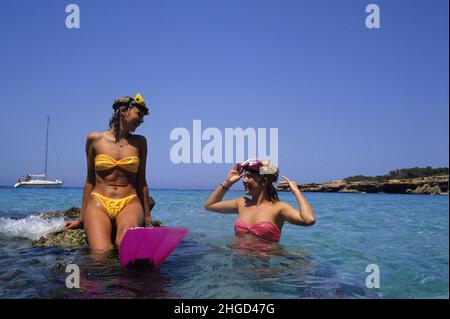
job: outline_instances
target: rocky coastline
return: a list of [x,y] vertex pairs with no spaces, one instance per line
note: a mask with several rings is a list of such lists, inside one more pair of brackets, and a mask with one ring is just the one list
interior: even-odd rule
[[[297,185],[300,191],[305,192],[326,192],[349,193],[376,193],[399,194],[417,194],[440,195],[448,195],[449,183],[449,175],[444,176],[436,176],[419,178],[391,180],[347,182],[344,180],[338,180],[322,183],[315,183],[301,184]],[[280,191],[289,191],[288,184],[283,181],[278,184],[277,189]]]

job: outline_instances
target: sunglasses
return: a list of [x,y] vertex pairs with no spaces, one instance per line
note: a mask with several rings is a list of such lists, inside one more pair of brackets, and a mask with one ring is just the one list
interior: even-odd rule
[[132,100],[130,104],[129,103],[130,107],[135,107],[139,109],[144,115],[148,115],[149,114],[148,109],[140,104],[134,100]]

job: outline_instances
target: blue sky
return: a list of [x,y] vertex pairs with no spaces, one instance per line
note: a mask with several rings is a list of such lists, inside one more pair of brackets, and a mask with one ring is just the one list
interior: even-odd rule
[[[203,1],[2,1],[0,16],[0,106],[4,116],[0,130],[0,185],[11,185],[19,177],[29,172],[39,173],[43,170],[45,137],[45,117],[51,115],[50,131],[49,178],[62,178],[67,186],[83,186],[86,170],[84,147],[86,135],[91,131],[101,131],[107,128],[113,98],[141,92],[150,107],[151,114],[136,132],[147,137],[149,146],[147,179],[150,187],[211,188],[223,180],[231,164],[172,164],[170,150],[175,142],[168,139],[173,128],[184,127],[192,131],[192,120],[201,119],[203,128],[215,127],[223,131],[227,127],[279,128],[279,162],[281,173],[301,183],[326,181],[358,174],[379,175],[393,169],[417,166],[448,166],[449,97],[448,56],[448,1],[376,1],[381,11],[381,29],[366,29],[365,22],[367,1],[351,0],[331,1]],[[81,29],[65,28],[65,7],[70,3],[78,4],[81,12]]]

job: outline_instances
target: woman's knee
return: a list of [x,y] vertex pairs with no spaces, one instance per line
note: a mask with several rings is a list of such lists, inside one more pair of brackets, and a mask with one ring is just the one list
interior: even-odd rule
[[138,227],[143,225],[143,212],[139,201],[135,203],[132,203],[126,206],[119,214],[116,219],[117,234],[116,237],[116,245],[120,245],[121,240],[125,234],[127,230],[134,227]]
[[116,244],[119,245],[121,241],[128,229],[141,226],[136,222],[129,221],[125,222],[124,222],[119,225],[117,225]]
[[91,243],[88,239],[89,245],[89,249],[90,247],[91,251],[99,253],[106,252],[112,250],[113,250],[113,246],[110,240],[103,242],[94,241]]
[[122,229],[124,230],[118,230],[116,236],[115,240],[115,244],[119,247],[120,247],[121,242],[125,234],[127,229]]
[[142,221],[138,218],[127,218],[121,220],[117,222],[116,227],[117,225],[116,244],[116,245],[120,245],[120,243],[126,232],[131,228],[142,226]]

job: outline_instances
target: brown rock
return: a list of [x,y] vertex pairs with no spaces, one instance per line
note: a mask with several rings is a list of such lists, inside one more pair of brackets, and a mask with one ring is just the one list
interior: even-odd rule
[[[339,180],[322,183],[317,183],[301,184],[297,186],[301,191],[308,192],[329,192],[352,193],[377,193],[400,194],[448,194],[448,184],[449,180],[448,176],[435,176],[431,177],[417,178],[409,179],[395,180],[373,181],[346,182],[343,180]],[[278,184],[278,191],[289,191],[289,187],[286,182],[283,181]]]
[[[39,239],[32,242],[32,245],[36,247],[44,247],[57,246],[65,248],[78,247],[88,247],[87,238],[84,229],[65,229],[60,231],[51,233]],[[66,219],[71,219],[75,220],[79,218],[80,209],[76,207],[72,207],[65,211],[61,211],[43,212],[39,214],[40,217],[47,218],[58,218],[62,217]],[[151,227],[161,227],[162,225],[159,220],[151,220]],[[155,201],[150,196],[150,203],[152,209],[154,207]]]

